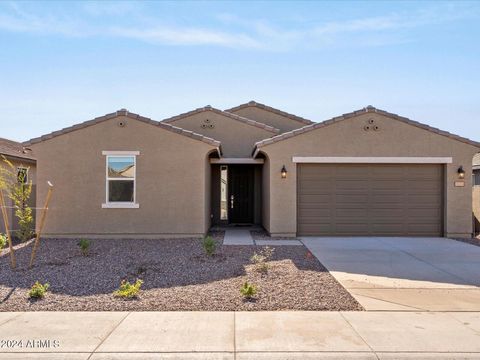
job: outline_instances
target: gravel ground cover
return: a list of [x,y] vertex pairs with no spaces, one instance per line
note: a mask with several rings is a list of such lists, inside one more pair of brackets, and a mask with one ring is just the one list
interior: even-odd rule
[[[0,311],[112,311],[116,310],[143,311],[167,311],[184,310],[188,311],[277,310],[363,310],[353,298],[303,246],[277,246],[267,275],[258,272],[250,262],[251,255],[263,247],[249,246],[222,246],[223,233],[217,232],[212,234],[218,245],[216,255],[207,258],[202,248],[200,239],[145,240],[120,239],[116,240],[92,240],[90,254],[83,257],[75,239],[52,239],[42,241],[34,269],[28,270],[27,266],[31,250],[32,243],[16,245],[17,270],[10,270],[8,252],[4,249],[0,254]],[[138,298],[129,301],[112,296],[123,278],[131,282],[141,278],[144,282]],[[42,283],[48,282],[51,286],[44,299],[33,301],[28,298],[28,290],[37,279]],[[258,292],[254,299],[249,301],[244,300],[239,290],[246,280],[258,286]]]

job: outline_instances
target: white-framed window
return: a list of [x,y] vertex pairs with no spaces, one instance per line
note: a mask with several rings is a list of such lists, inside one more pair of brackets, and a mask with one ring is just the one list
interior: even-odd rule
[[17,181],[20,183],[27,184],[28,182],[28,168],[26,167],[17,167]]
[[136,151],[129,152],[125,151],[104,151],[102,154],[106,156],[106,200],[102,207],[105,208],[138,208],[139,206],[136,200],[136,156],[140,153]]

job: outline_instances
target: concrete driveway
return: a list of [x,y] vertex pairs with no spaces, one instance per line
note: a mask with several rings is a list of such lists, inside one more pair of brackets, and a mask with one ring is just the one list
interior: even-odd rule
[[432,311],[480,311],[480,247],[444,238],[363,238],[359,237],[351,238],[303,237],[302,241],[307,247],[331,273],[367,310]]

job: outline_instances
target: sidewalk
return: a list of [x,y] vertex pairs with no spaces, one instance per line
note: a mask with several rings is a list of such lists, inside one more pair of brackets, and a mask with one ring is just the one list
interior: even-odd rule
[[[480,359],[480,312],[366,312],[72,312],[0,313],[0,337],[2,341],[0,353],[0,359],[167,359],[369,359]],[[18,341],[14,347],[12,341]]]

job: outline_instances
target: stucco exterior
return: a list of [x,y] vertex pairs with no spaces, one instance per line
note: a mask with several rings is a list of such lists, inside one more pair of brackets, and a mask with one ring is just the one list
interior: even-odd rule
[[179,117],[173,121],[167,120],[169,124],[218,140],[222,143],[222,153],[224,157],[229,158],[233,157],[240,158],[250,158],[254,144],[258,141],[277,135],[279,131],[269,130],[234,119],[216,112],[207,110],[207,111],[196,112],[190,115],[183,117]]
[[267,107],[264,105],[252,102],[241,106],[226,110],[226,111],[251,119],[264,123],[279,129],[281,133],[297,129],[312,123],[311,121],[271,108]]
[[[231,114],[208,106],[158,122],[123,110],[28,141],[24,145],[32,148],[37,159],[36,179],[37,187],[37,204],[43,204],[47,189],[46,182],[51,181],[55,186],[44,234],[49,237],[169,237],[202,236],[215,224],[235,223],[233,219],[220,219],[220,163],[232,169],[254,170],[253,180],[241,180],[230,184],[241,184],[252,182],[242,199],[251,199],[253,218],[236,223],[261,223],[272,236],[294,236],[298,235],[297,220],[297,164],[292,157],[437,158],[450,159],[441,163],[443,176],[443,197],[444,214],[438,223],[445,237],[472,237],[472,212],[480,214],[480,187],[474,188],[472,197],[472,158],[480,149],[480,144],[371,107],[360,110],[320,123],[315,123],[257,103],[250,103],[229,110],[240,115]],[[114,208],[103,206],[106,201],[106,155],[108,151],[138,152],[136,161],[136,206],[128,208]],[[465,179],[459,179],[458,170],[461,165],[465,171]],[[287,178],[282,178],[280,173],[283,166],[287,169]]]
[[[445,196],[444,235],[451,237],[472,237],[471,207],[472,201],[471,180],[473,155],[478,152],[478,147],[406,123],[371,111],[357,115],[310,131],[259,147],[258,151],[268,157],[270,181],[265,183],[264,194],[269,194],[264,205],[264,226],[272,235],[295,236],[297,229],[296,217],[297,191],[297,182],[296,165],[292,160],[292,156],[357,157],[453,157],[453,163],[445,165]],[[458,180],[457,168],[462,165],[465,171],[465,187],[456,187],[454,183]],[[372,118],[378,129],[366,131],[365,127]],[[280,177],[280,170],[284,164],[289,174],[285,180]]]
[[480,186],[478,185],[473,187],[473,211],[476,229],[475,229],[477,234],[480,233]]
[[[102,237],[166,237],[199,236],[205,234],[210,225],[208,195],[210,174],[208,154],[215,151],[215,146],[159,127],[124,116],[115,116],[105,121],[62,134],[30,145],[37,156],[37,180],[40,185],[37,192],[37,200],[40,204],[45,197],[47,189],[46,182],[50,181],[55,185],[44,233],[48,237],[75,237],[79,236]],[[102,208],[102,204],[106,202],[106,159],[101,151],[139,151],[136,161],[136,198],[139,208]],[[127,124],[121,128],[120,123]]]

